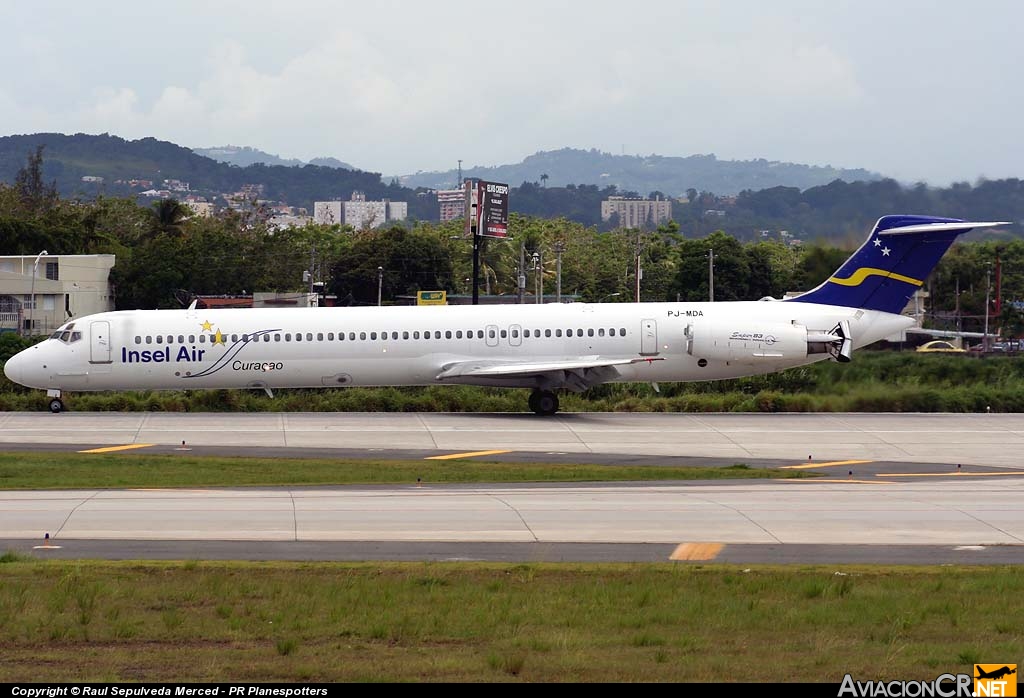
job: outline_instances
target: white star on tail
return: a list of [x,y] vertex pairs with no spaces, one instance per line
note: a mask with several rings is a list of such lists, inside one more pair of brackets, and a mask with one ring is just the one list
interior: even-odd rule
[[879,238],[875,238],[873,242],[875,247],[879,247],[881,245],[881,241]]
[[889,255],[891,251],[889,248],[885,247],[881,249],[883,256],[889,256]]

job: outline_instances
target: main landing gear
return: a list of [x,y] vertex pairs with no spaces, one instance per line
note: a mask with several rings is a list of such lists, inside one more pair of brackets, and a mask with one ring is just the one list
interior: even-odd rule
[[557,395],[553,391],[539,390],[534,390],[530,395],[528,403],[531,410],[539,415],[548,416],[553,415],[558,411],[559,403]]
[[48,405],[50,412],[56,414],[65,410],[65,405],[61,398],[60,391],[48,391],[48,396],[50,399]]

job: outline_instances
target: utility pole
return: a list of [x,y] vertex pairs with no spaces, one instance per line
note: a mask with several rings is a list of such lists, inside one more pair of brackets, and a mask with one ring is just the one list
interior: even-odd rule
[[309,283],[308,292],[311,301],[314,290],[314,285],[316,248],[315,243],[311,248],[311,255],[309,271]]
[[562,291],[561,286],[561,260],[564,249],[564,241],[557,241],[554,246],[554,248],[556,255],[556,303],[561,303],[561,295]]
[[542,275],[542,259],[539,250],[533,253],[532,256],[533,267],[535,279],[535,303],[539,305],[542,301],[543,290]]
[[517,271],[517,304],[523,304],[524,300],[526,283],[525,264],[525,242],[521,242],[519,263]]
[[378,273],[378,284],[377,305],[380,306],[382,305],[382,286],[383,268],[379,265],[377,269]]
[[989,335],[989,314],[990,292],[990,285],[991,265],[989,264],[986,274],[986,288],[985,313],[983,347],[984,351],[988,352],[990,348]]
[[955,291],[955,305],[956,325],[958,333],[962,331],[962,323],[960,309],[960,287],[959,277],[957,277]]
[[641,256],[641,243],[640,232],[638,229],[637,233],[635,249],[635,302],[639,303],[641,299],[641,281],[642,277]]
[[709,249],[709,301],[714,302],[714,256],[713,249]]

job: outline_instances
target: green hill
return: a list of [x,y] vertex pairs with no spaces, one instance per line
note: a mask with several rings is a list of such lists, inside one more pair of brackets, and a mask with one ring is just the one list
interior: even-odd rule
[[[39,133],[0,137],[0,181],[13,182],[18,170],[25,165],[27,156],[40,145],[44,146],[44,176],[47,181],[55,181],[61,196],[93,196],[98,193],[117,196],[128,196],[140,194],[143,187],[127,185],[128,180],[150,180],[154,189],[162,189],[164,180],[176,179],[189,183],[191,191],[213,198],[221,194],[240,191],[247,184],[263,184],[262,198],[282,201],[311,210],[315,200],[348,199],[353,191],[363,191],[369,199],[388,199],[408,202],[410,215],[423,219],[436,217],[436,203],[396,184],[384,184],[379,173],[312,165],[294,166],[254,164],[244,167],[219,162],[172,143],[149,137],[132,141],[109,135]],[[103,177],[103,182],[83,181],[82,177]]]
[[[862,169],[848,169],[777,162],[760,159],[745,161],[718,160],[715,155],[694,155],[682,157],[615,155],[601,151],[564,148],[556,151],[539,152],[524,159],[521,163],[491,167],[473,167],[463,170],[463,176],[518,185],[522,182],[534,182],[554,187],[570,184],[593,184],[603,188],[614,185],[619,191],[635,191],[645,196],[651,192],[658,191],[669,197],[680,197],[689,189],[712,192],[718,195],[733,195],[745,190],[757,190],[780,186],[803,189],[823,185],[838,179],[850,182],[880,180],[881,175]],[[444,188],[451,186],[459,178],[455,169],[445,172],[429,172],[399,177],[399,181],[406,186]]]

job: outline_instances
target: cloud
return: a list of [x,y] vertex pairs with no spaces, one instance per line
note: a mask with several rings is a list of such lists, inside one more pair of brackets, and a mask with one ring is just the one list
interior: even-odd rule
[[[1016,3],[993,1],[981,15],[967,6],[934,14],[922,2],[896,8],[879,0],[823,5],[790,0],[773,3],[648,2],[633,9],[608,0],[587,3],[533,0],[484,8],[474,1],[342,3],[308,0],[258,6],[239,0],[214,3],[180,0],[173,14],[137,3],[100,0],[111,12],[71,6],[63,13],[47,13],[31,3],[15,3],[6,19],[11,41],[0,42],[0,60],[15,66],[0,92],[0,132],[109,132],[129,138],[153,136],[189,146],[249,145],[290,157],[333,156],[388,175],[464,165],[509,163],[539,150],[566,146],[671,155],[714,152],[721,157],[773,159],[885,169],[896,164],[919,177],[972,179],[976,172],[1016,172],[1020,158],[1014,116],[1024,101],[1024,87],[1011,76],[1024,57],[1012,34],[1024,13]],[[998,147],[986,147],[988,134],[1000,134]],[[979,112],[985,116],[984,134],[975,131]],[[930,109],[937,99],[958,108]]]

